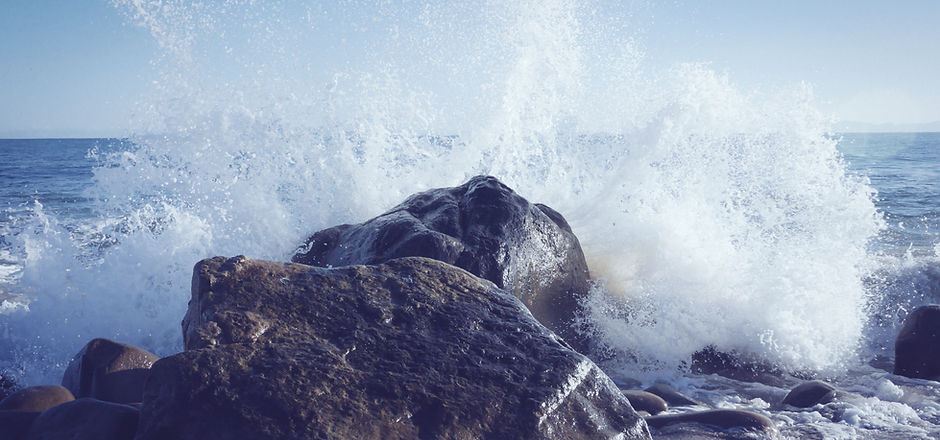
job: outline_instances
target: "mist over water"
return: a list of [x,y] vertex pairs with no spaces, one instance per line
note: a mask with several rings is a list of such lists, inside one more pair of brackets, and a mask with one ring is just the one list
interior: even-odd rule
[[4,337],[17,347],[7,364],[29,382],[50,381],[89,338],[110,337],[167,355],[181,350],[180,323],[188,300],[192,266],[202,258],[219,255],[286,260],[311,232],[340,223],[360,222],[386,210],[416,191],[459,184],[475,174],[493,174],[528,200],[553,206],[569,220],[600,283],[588,302],[583,326],[624,365],[674,370],[704,346],[753,354],[793,369],[842,369],[860,350],[873,293],[862,282],[876,268],[867,246],[883,228],[867,178],[849,173],[828,132],[830,122],[814,108],[812,91],[804,85],[767,93],[738,89],[729,77],[700,64],[678,65],[664,71],[647,66],[632,32],[632,11],[601,3],[567,1],[475,2],[458,5],[397,5],[357,3],[302,7],[256,2],[205,2],[193,7],[156,1],[115,1],[131,22],[148,28],[165,52],[155,61],[155,85],[135,116],[134,148],[93,153],[99,162],[88,196],[95,201],[95,215],[77,234],[37,205],[25,230],[10,239],[23,260],[13,288],[32,297],[29,313],[10,314]]

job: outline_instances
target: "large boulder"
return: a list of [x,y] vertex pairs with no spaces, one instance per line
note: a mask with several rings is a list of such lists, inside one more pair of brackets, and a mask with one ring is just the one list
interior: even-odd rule
[[90,397],[105,401],[120,403],[130,403],[141,402],[143,389],[150,367],[159,357],[143,349],[105,339],[97,338],[85,345],[69,364],[63,376],[62,385],[70,390],[77,398]]
[[199,262],[194,270],[193,295],[183,324],[186,352],[156,361],[146,386],[137,439],[285,439],[330,438],[384,439],[441,438],[650,438],[645,424],[611,380],[590,360],[573,350],[537,322],[518,299],[511,294],[456,267],[425,258],[396,259],[379,266],[349,266],[329,269],[296,264],[219,257]]
[[589,290],[589,273],[580,244],[562,215],[545,205],[530,203],[493,177],[478,175],[459,187],[434,189],[413,195],[386,213],[360,224],[338,226],[320,231],[311,236],[293,258],[294,262],[324,267],[335,267],[356,264],[379,264],[395,258],[414,256],[427,257],[458,266],[511,292],[524,303],[538,320],[581,350],[587,350],[583,340],[572,330],[570,324],[579,311],[579,299]]
[[930,379],[937,380],[940,376],[940,305],[926,305],[915,309],[905,320],[896,340],[894,374],[913,378]]

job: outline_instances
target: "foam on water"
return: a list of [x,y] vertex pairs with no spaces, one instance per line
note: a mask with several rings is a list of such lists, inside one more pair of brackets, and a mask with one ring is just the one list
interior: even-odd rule
[[187,304],[192,265],[203,257],[244,254],[255,258],[286,259],[312,231],[344,222],[361,222],[424,188],[457,185],[474,174],[494,174],[528,199],[550,205],[566,215],[581,240],[593,274],[603,280],[589,300],[584,326],[623,363],[675,368],[704,346],[750,353],[793,368],[824,369],[841,366],[860,347],[870,297],[862,281],[872,270],[866,246],[882,227],[866,178],[849,174],[827,132],[828,121],[814,109],[811,89],[800,85],[770,93],[741,91],[729,77],[700,64],[679,65],[663,72],[645,66],[630,29],[629,13],[610,5],[556,0],[400,6],[353,4],[301,7],[251,2],[205,2],[191,6],[155,1],[116,1],[133,22],[148,27],[165,52],[158,60],[154,92],[141,103],[131,149],[99,154],[90,196],[96,200],[97,219],[73,231],[37,206],[23,232],[10,239],[25,260],[13,289],[31,296],[30,312],[13,314],[6,323],[7,340],[17,348],[6,364],[29,382],[49,381],[88,339],[105,335],[167,355],[181,349],[179,322]]

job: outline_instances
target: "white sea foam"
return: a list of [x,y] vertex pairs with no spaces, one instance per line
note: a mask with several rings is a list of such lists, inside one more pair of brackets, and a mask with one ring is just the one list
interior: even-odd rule
[[11,238],[25,257],[16,289],[32,297],[30,314],[9,321],[9,340],[19,347],[14,363],[37,382],[55,374],[89,338],[103,336],[138,344],[164,355],[181,349],[179,321],[187,304],[192,264],[208,256],[245,254],[255,258],[286,259],[308,233],[339,223],[361,221],[426,188],[455,185],[476,174],[494,174],[529,200],[548,204],[565,214],[581,241],[594,275],[604,280],[589,300],[586,328],[621,359],[673,370],[704,346],[750,353],[796,369],[838,368],[857,351],[867,320],[868,292],[861,280],[872,271],[866,245],[882,226],[866,179],[848,174],[807,86],[766,94],[739,90],[729,77],[697,63],[655,72],[645,65],[628,29],[628,13],[619,22],[594,13],[599,6],[556,0],[459,5],[309,7],[210,1],[188,6],[144,1],[116,1],[132,21],[148,28],[163,49],[153,92],[136,116],[133,150],[100,155],[90,196],[98,200],[98,219],[74,234],[37,206],[28,231]]

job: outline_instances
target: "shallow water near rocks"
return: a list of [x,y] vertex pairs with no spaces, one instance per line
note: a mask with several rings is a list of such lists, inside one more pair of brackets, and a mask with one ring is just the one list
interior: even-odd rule
[[[188,300],[193,263],[219,254],[286,261],[311,232],[338,224],[363,222],[421,190],[457,185],[476,174],[493,174],[531,202],[545,203],[563,214],[580,240],[593,275],[600,281],[579,327],[606,349],[603,366],[613,378],[632,378],[646,385],[660,379],[717,408],[749,408],[771,417],[786,438],[877,438],[938,436],[937,382],[903,379],[867,364],[878,356],[891,356],[899,322],[916,305],[940,301],[936,242],[940,230],[938,134],[831,134],[828,119],[815,108],[811,91],[797,85],[771,94],[738,89],[730,76],[696,63],[659,68],[646,61],[630,25],[641,16],[601,4],[573,1],[468,3],[464,5],[367,5],[355,2],[310,7],[213,1],[171,9],[158,2],[117,2],[117,11],[152,31],[164,53],[154,61],[155,88],[142,101],[128,139],[0,141],[0,345],[0,367],[24,384],[57,383],[70,357],[93,337],[108,337],[166,355],[182,349],[179,324]],[[692,354],[708,346],[757,356],[790,371],[810,372],[859,397],[800,412],[776,406],[800,379],[784,377],[771,386],[687,373]]]

